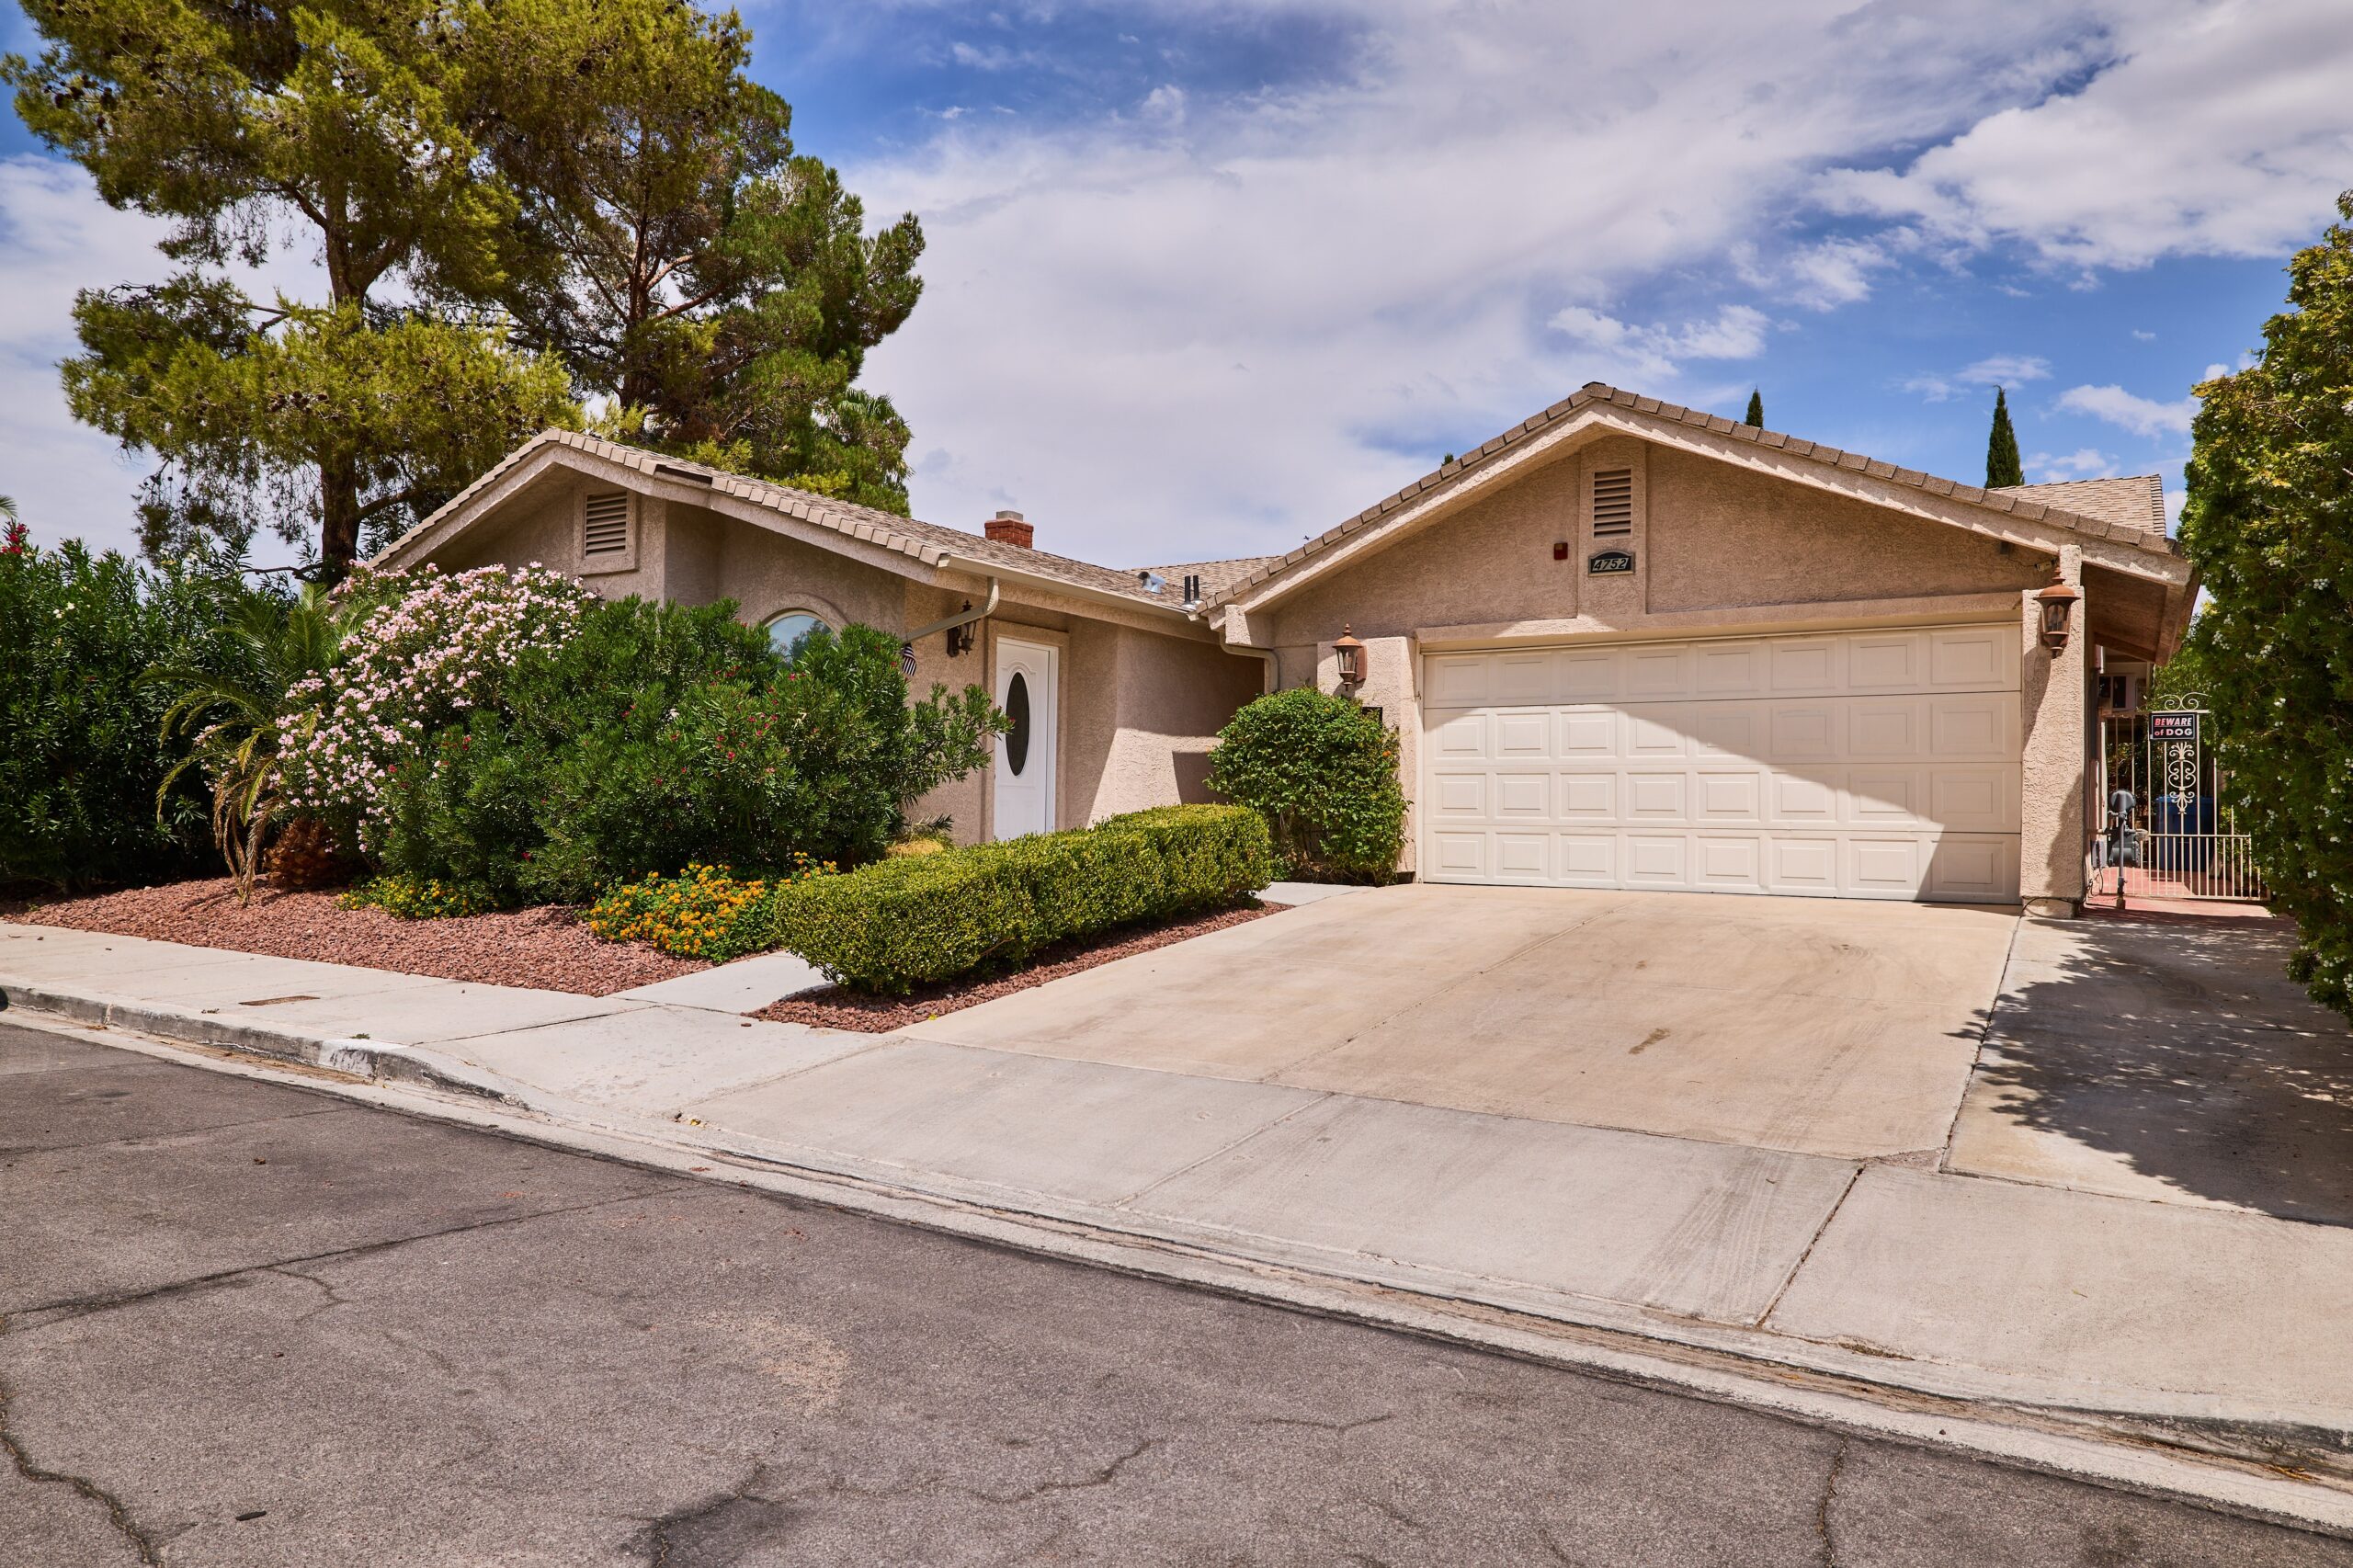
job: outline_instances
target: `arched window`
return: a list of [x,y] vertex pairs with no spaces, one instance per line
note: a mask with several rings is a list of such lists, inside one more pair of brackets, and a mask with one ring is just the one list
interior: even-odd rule
[[794,609],[782,612],[768,620],[765,626],[771,647],[789,660],[796,653],[801,643],[811,632],[822,629],[831,631],[830,625],[822,618],[806,610]]

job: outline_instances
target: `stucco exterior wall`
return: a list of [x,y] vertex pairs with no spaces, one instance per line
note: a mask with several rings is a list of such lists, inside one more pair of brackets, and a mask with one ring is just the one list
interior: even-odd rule
[[[2020,596],[2022,760],[2020,897],[2031,913],[2054,917],[2074,915],[2086,891],[2086,778],[2088,767],[2089,603],[2076,605],[2073,635],[2056,653],[2040,643],[2040,605],[2033,591]],[[2063,580],[2080,586],[2084,576],[2080,549],[2063,548],[2059,568]]]
[[1093,823],[1123,812],[1167,803],[1206,801],[1213,798],[1207,786],[1208,756],[1218,733],[1239,708],[1260,694],[1263,678],[1260,662],[1229,653],[1213,645],[1127,628],[1115,628],[1115,710],[1108,745],[1081,822]]

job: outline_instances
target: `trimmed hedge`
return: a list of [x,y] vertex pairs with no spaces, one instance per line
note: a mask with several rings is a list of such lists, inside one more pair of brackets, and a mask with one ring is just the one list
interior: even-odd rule
[[1264,819],[1249,808],[1193,805],[1154,809],[1108,820],[1097,826],[883,861],[848,874],[817,877],[779,891],[771,903],[775,945],[791,949],[853,989],[902,995],[918,985],[1013,968],[1045,946],[1140,921],[1165,919],[1237,902],[1271,881],[1276,865]]

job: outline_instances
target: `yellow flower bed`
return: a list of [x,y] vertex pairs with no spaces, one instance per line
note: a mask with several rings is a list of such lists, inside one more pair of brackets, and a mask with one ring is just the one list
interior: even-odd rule
[[672,955],[720,963],[774,945],[767,906],[772,891],[835,868],[797,855],[793,865],[779,876],[759,878],[738,877],[730,867],[695,863],[675,875],[651,874],[638,881],[609,887],[587,911],[583,920],[596,936],[608,941],[644,941]]

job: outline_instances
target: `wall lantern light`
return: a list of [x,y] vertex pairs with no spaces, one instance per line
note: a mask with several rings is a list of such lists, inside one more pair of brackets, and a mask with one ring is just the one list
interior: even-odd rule
[[1366,645],[1352,635],[1352,627],[1344,622],[1343,635],[1333,643],[1339,684],[1349,687],[1362,685],[1366,673]]
[[2044,646],[2055,653],[2065,646],[2070,635],[2072,612],[2082,597],[2080,592],[2059,578],[2054,569],[2053,582],[2037,594],[2040,608],[2040,640]]

